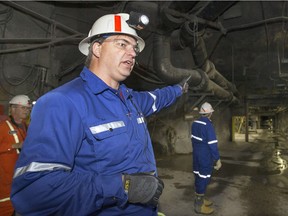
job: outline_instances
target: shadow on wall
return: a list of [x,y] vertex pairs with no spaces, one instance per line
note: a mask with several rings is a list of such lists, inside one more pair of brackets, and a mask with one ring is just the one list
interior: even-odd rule
[[153,145],[154,151],[156,156],[168,156],[176,154],[188,154],[192,152],[191,142],[190,137],[190,133],[191,121],[185,121],[182,116],[177,118],[161,117],[162,118],[156,117],[150,120],[148,126],[150,133]]

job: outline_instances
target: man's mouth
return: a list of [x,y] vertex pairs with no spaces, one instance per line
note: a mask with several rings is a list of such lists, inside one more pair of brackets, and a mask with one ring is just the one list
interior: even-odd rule
[[130,66],[134,63],[133,62],[129,60],[125,60],[127,61],[124,61],[124,63]]

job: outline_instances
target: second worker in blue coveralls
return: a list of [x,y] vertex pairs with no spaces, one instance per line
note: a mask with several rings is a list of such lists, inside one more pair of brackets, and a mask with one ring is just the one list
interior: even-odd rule
[[156,216],[158,200],[162,192],[164,184],[157,176],[155,160],[151,141],[145,121],[146,117],[174,103],[179,96],[186,91],[188,86],[185,82],[148,92],[138,92],[128,88],[122,83],[130,74],[135,63],[135,58],[145,45],[143,39],[138,36],[135,29],[129,23],[132,15],[126,14],[108,14],[98,19],[92,27],[87,38],[80,42],[79,49],[87,58],[85,65],[79,77],[46,94],[39,99],[33,109],[27,137],[15,170],[11,196],[12,202],[17,212],[25,216],[33,215],[85,216],[89,215],[110,216],[128,215],[139,216]]
[[218,142],[213,124],[212,125],[211,117],[214,110],[210,103],[204,102],[201,107],[199,113],[201,117],[192,123],[191,132],[191,136],[193,152],[193,170],[195,178],[195,196],[194,209],[196,213],[203,214],[211,214],[214,210],[211,206],[213,203],[209,200],[205,199],[206,188],[210,182],[211,177],[213,169],[219,170],[222,166],[218,150]]

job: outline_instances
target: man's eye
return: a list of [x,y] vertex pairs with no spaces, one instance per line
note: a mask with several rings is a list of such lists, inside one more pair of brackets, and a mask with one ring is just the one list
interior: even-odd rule
[[127,43],[119,41],[117,44],[119,44],[117,45],[123,48],[126,48],[127,44]]

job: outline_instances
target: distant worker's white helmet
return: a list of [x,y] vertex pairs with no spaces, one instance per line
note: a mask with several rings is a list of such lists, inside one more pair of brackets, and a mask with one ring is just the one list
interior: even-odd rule
[[19,105],[27,107],[31,107],[32,103],[31,105],[31,101],[30,98],[26,95],[17,95],[13,97],[9,102],[9,104],[12,104]]
[[[87,56],[89,52],[89,48],[91,41],[92,43],[91,39],[98,36],[109,34],[123,34],[131,36],[135,38],[138,44],[140,52],[144,49],[145,45],[145,43],[143,39],[137,35],[136,30],[137,29],[141,29],[145,27],[141,27],[146,25],[150,22],[149,21],[148,17],[144,15],[140,16],[139,15],[138,13],[132,12],[133,14],[137,14],[139,18],[137,21],[142,23],[142,26],[141,26],[137,24],[130,24],[130,20],[133,18],[132,22],[136,21],[135,20],[134,16],[130,14],[130,15],[126,13],[112,14],[105,15],[96,20],[91,29],[89,32],[88,36],[79,43],[79,49],[83,54]],[[132,16],[134,17],[129,17]]]
[[211,105],[210,103],[206,102],[204,103],[203,103],[200,109],[199,114],[208,114],[214,112],[214,110]]

